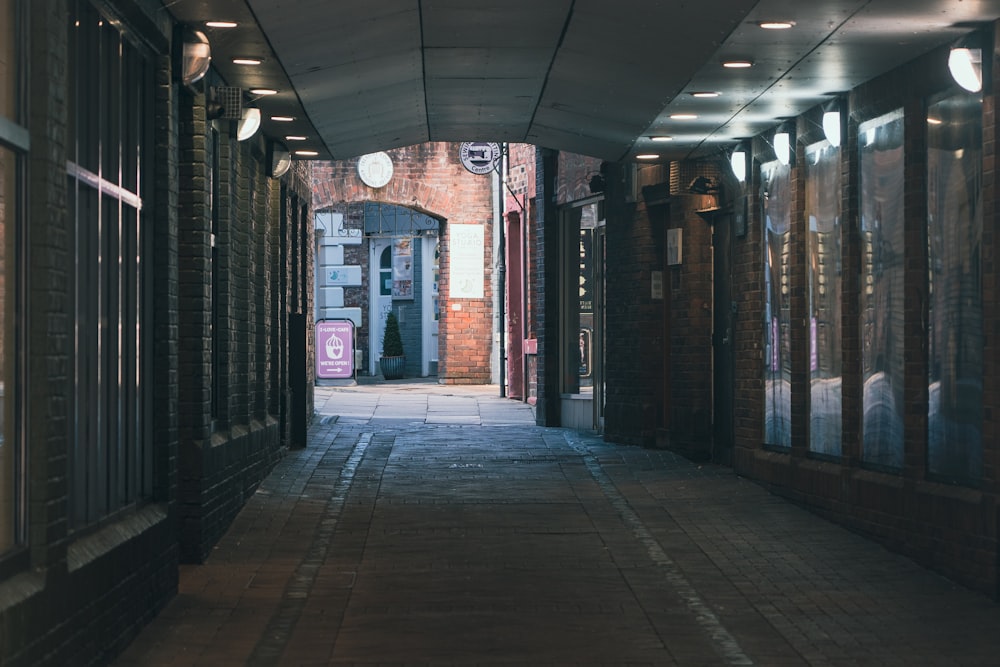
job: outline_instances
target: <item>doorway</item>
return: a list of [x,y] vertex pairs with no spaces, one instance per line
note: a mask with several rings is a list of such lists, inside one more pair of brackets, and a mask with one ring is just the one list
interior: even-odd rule
[[385,329],[387,317],[392,308],[392,291],[393,269],[392,255],[393,249],[393,238],[373,238],[370,247],[370,268],[371,272],[369,310],[369,374],[376,377],[380,372],[381,344]]
[[733,413],[734,407],[734,330],[738,305],[733,299],[732,260],[733,250],[733,214],[721,213],[714,218],[713,241],[713,382],[712,386],[713,402],[713,435],[712,460],[723,465],[731,465],[733,461],[734,433]]

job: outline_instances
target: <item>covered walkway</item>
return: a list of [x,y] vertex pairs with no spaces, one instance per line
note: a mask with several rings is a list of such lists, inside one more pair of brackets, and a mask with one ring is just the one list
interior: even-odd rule
[[722,467],[696,465],[667,452],[607,444],[583,433],[534,426],[530,406],[498,397],[496,388],[404,384],[316,389],[319,414],[311,429],[309,448],[288,454],[252,497],[205,565],[181,567],[180,592],[115,663],[119,665],[670,665],[995,665],[1000,651],[1000,606],[780,499]]

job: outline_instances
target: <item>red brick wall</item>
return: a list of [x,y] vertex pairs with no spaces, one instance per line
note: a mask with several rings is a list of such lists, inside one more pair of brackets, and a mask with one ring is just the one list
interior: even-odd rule
[[[485,384],[491,382],[491,356],[493,348],[493,243],[492,179],[490,175],[475,175],[466,170],[459,159],[459,143],[434,142],[387,151],[393,162],[393,177],[386,186],[376,189],[365,185],[357,175],[357,159],[315,164],[313,172],[313,211],[336,210],[345,212],[347,204],[368,201],[377,201],[412,208],[445,221],[441,228],[439,352],[439,380],[449,384]],[[450,237],[448,229],[450,224],[475,224],[484,226],[484,298],[449,300]],[[363,325],[359,334],[367,341],[367,289],[345,292],[345,305],[362,307]],[[364,299],[365,303],[347,302],[348,297]],[[367,263],[365,253],[361,260],[363,268]]]

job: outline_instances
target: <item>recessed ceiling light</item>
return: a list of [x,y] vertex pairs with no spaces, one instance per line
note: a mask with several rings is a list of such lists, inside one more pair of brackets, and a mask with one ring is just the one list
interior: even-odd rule
[[670,114],[670,118],[676,120],[692,120],[698,118],[697,114],[687,113],[678,113],[674,114]]
[[288,141],[304,141],[308,138],[305,136],[293,135],[289,135],[284,138]]
[[319,155],[318,151],[306,150],[298,150],[294,152],[295,155],[305,157],[314,157]]
[[228,21],[207,21],[205,24],[206,27],[213,28],[224,28],[222,29],[234,28],[238,25],[236,22]]
[[660,156],[657,154],[638,154],[635,159],[642,160],[649,160],[658,159]]
[[731,61],[726,61],[722,63],[723,67],[728,68],[749,68],[753,65],[752,61],[746,60],[733,60]]
[[696,98],[712,98],[720,96],[720,92],[710,91],[697,91],[689,94]]
[[262,59],[257,58],[245,57],[236,57],[232,59],[232,64],[243,65],[259,65],[263,62]]
[[927,117],[927,120],[928,124],[935,125],[939,125],[943,123],[941,119],[933,117]]
[[794,26],[796,23],[789,21],[760,21],[757,25],[763,29],[772,30],[781,30],[788,29]]
[[667,142],[673,140],[673,136],[661,135],[651,136],[650,139],[655,142]]
[[290,116],[271,116],[270,119],[276,122],[291,122],[295,120],[295,118]]
[[278,91],[274,89],[260,88],[256,88],[249,91],[252,94],[262,96],[274,95],[278,93]]

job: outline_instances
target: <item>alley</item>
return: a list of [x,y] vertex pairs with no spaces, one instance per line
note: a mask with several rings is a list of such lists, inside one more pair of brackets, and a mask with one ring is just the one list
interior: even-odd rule
[[693,464],[668,452],[609,444],[590,434],[535,426],[530,406],[496,396],[495,387],[458,387],[404,383],[362,387],[319,387],[308,449],[288,453],[255,493],[205,565],[181,567],[179,593],[115,663],[122,666],[213,665],[988,665],[1000,660],[1000,606],[774,496],[726,468]]

